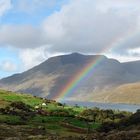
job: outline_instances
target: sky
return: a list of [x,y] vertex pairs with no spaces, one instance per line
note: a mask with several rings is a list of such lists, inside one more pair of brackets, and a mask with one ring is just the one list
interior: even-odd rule
[[19,73],[29,69],[36,65],[37,65],[44,61],[49,57],[61,54],[76,52],[87,54],[103,54],[109,57],[117,59],[122,62],[140,60],[140,1],[138,0],[78,0],[0,0],[0,78],[6,77],[15,73]]

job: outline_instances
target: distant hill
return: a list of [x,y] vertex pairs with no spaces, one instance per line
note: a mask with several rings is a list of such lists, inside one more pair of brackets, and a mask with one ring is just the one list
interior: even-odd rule
[[[37,66],[29,70],[22,73],[11,76],[0,80],[0,88],[3,88],[9,90],[21,92],[28,93],[39,96],[48,98],[53,99],[58,93],[65,85],[71,77],[72,77],[82,69],[83,69],[85,65],[89,63],[92,60],[96,60],[99,55],[84,55],[77,53],[73,53],[68,55],[63,55],[50,58],[44,62]],[[140,61],[129,62],[125,63],[121,63],[118,61],[114,59],[110,59],[105,56],[102,56],[102,60],[89,77],[81,82],[77,89],[75,89],[74,93],[70,94],[68,98],[71,99],[76,98],[74,97],[79,97],[79,100],[84,97],[84,99],[90,99],[87,97],[93,97],[99,95],[100,98],[99,92],[100,93],[101,93],[107,90],[114,89],[122,85],[132,83],[140,82]],[[103,94],[101,99],[98,101],[104,102],[104,98],[108,98],[106,97],[106,94]],[[129,89],[127,93],[129,99],[131,92],[130,94]],[[128,98],[127,100],[123,100],[124,103],[128,102]],[[128,103],[135,103],[135,101],[131,101]],[[138,104],[140,101],[140,97],[137,102]],[[114,103],[114,100],[108,100],[108,102],[113,101]],[[138,94],[137,93],[136,98],[140,95]],[[113,92],[110,96],[112,97]],[[121,100],[121,94],[118,98],[120,97]],[[118,94],[114,93],[115,94],[114,96]],[[137,89],[140,90],[140,88]]]
[[117,87],[108,89],[109,90],[104,90],[99,93],[99,92],[92,94],[90,94],[87,98],[83,99],[85,100],[97,102],[112,103],[119,103],[136,104],[140,104],[140,83],[132,83],[130,84],[124,84]]

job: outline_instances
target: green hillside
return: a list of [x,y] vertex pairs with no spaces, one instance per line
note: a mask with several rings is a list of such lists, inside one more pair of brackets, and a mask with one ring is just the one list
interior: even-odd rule
[[[13,93],[14,92],[0,90],[0,119],[1,127],[3,127],[3,124],[8,125],[14,126],[14,129],[20,125],[22,130],[27,130],[36,132],[35,135],[38,135],[39,130],[40,134],[45,133],[53,134],[54,133],[67,136],[68,135],[76,135],[80,134],[88,132],[87,131],[87,125],[85,121],[81,119],[81,120],[76,118],[77,115],[81,113],[85,110],[85,108],[76,106],[76,107],[67,106],[67,105],[55,102],[55,101],[44,99],[30,95],[21,94]],[[93,130],[99,128],[100,124],[101,123],[91,123],[90,126]],[[16,134],[12,133],[11,135],[12,137]],[[1,138],[2,136],[3,133],[0,133]],[[37,132],[35,131],[37,128]],[[34,133],[32,134],[30,135],[34,135]],[[47,105],[42,105],[45,104]]]
[[124,112],[109,110],[102,110],[98,108],[92,108],[80,107],[76,105],[74,106],[67,106],[69,105],[59,103],[55,101],[29,95],[15,93],[8,91],[0,90],[0,139],[16,138],[23,139],[50,139],[54,139],[58,138],[63,140],[63,139],[80,139],[82,136],[85,140],[89,137],[94,137],[98,138],[104,130],[104,126],[108,128],[106,130],[110,131],[110,126],[106,124],[110,123],[115,124],[113,129],[116,129],[116,124],[119,124],[122,120],[126,120],[134,114],[128,112]]

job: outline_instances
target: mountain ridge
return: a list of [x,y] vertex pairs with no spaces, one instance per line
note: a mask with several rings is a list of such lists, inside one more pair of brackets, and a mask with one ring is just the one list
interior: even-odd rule
[[37,96],[46,97],[52,99],[56,96],[56,95],[67,83],[71,78],[88,64],[91,60],[94,61],[102,57],[102,61],[95,67],[93,73],[92,71],[89,77],[88,77],[79,84],[78,88],[75,89],[74,93],[71,93],[67,98],[75,97],[79,96],[84,97],[91,95],[97,94],[104,90],[113,89],[111,88],[116,88],[121,85],[131,83],[135,83],[140,82],[140,72],[139,74],[140,66],[140,61],[134,61],[122,63],[115,59],[110,59],[103,55],[85,55],[77,53],[73,53],[71,54],[56,56],[48,59],[42,63],[22,73],[17,74],[0,80],[0,88],[3,88],[7,90],[10,90],[18,92],[29,93]]

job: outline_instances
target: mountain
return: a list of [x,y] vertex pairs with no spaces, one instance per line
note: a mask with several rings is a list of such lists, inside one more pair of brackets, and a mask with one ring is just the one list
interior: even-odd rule
[[[106,92],[106,94],[103,94],[104,96],[102,96],[103,100],[99,100],[102,102],[107,94],[106,90],[107,91],[111,91],[119,86],[127,84],[140,82],[140,61],[129,62],[125,63],[121,63],[118,61],[114,59],[110,59],[105,56],[99,55],[85,55],[77,53],[73,53],[68,55],[63,55],[50,58],[44,62],[37,66],[29,70],[19,74],[16,74],[6,78],[0,80],[0,88],[5,88],[3,89],[9,90],[26,93],[29,93],[38,96],[42,97],[46,97],[52,99],[57,96],[64,87],[65,87],[69,80],[82,70],[88,63],[102,57],[102,61],[99,62],[91,73],[82,81],[78,85],[72,93],[67,96],[68,99],[73,99],[75,98],[80,100],[84,98],[86,100],[92,99],[90,98],[96,96],[96,100],[101,94]],[[108,100],[108,102],[111,102],[112,98],[111,100]],[[129,95],[129,89],[128,91],[127,95],[128,93]]]

